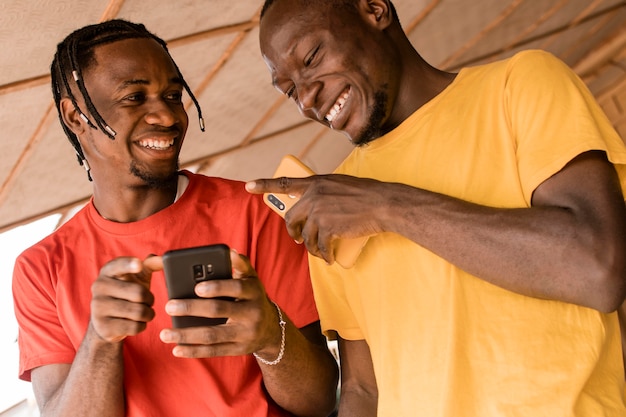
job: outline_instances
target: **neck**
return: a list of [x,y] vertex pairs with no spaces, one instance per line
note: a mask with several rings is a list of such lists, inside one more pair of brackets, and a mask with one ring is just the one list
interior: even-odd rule
[[123,223],[135,222],[146,218],[172,205],[182,194],[188,182],[187,176],[180,174],[169,184],[160,188],[153,188],[145,186],[134,186],[113,190],[109,190],[103,191],[94,186],[94,205],[102,217],[108,220]]
[[391,130],[396,127],[409,117],[416,111],[435,97],[448,87],[454,80],[457,74],[443,71],[433,67],[429,64],[413,49],[411,53],[407,54],[403,62],[403,71],[401,77],[401,87],[391,116],[388,121],[387,131]]

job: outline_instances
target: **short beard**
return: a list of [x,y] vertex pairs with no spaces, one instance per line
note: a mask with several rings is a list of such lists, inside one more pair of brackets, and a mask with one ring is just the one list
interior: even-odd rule
[[385,116],[388,97],[387,93],[381,90],[375,93],[374,99],[374,103],[370,110],[369,121],[365,127],[353,141],[353,144],[358,147],[363,146],[383,135],[381,127]]
[[160,176],[142,169],[135,161],[132,161],[130,168],[131,173],[143,181],[146,187],[153,189],[164,189],[171,188],[173,184],[175,184],[177,180],[179,168],[179,162],[177,161],[172,171],[164,175]]

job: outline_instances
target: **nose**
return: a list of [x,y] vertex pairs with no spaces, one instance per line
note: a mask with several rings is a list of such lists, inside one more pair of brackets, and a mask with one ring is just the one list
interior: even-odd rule
[[180,121],[179,111],[185,111],[177,109],[182,109],[182,105],[180,103],[174,104],[162,99],[154,99],[149,102],[147,111],[145,115],[145,119],[148,124],[169,127]]
[[314,81],[312,82],[302,82],[297,87],[297,102],[301,113],[308,117],[312,116],[317,117],[317,103],[318,95],[322,87],[322,83],[318,81]]

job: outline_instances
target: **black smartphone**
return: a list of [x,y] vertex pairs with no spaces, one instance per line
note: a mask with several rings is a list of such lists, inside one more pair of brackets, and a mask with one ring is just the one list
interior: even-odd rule
[[[186,299],[199,298],[193,291],[197,283],[208,280],[227,279],[232,279],[232,270],[229,247],[223,243],[168,251],[163,256],[164,272],[169,299]],[[192,316],[172,316],[173,327],[178,328],[219,325],[226,322],[227,318],[212,318]]]

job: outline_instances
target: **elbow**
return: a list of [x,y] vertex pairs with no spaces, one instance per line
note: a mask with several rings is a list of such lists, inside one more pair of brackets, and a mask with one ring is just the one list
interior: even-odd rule
[[625,299],[623,289],[619,289],[621,290],[612,294],[607,294],[603,299],[598,302],[599,305],[596,307],[600,312],[608,314],[617,311],[621,306],[623,304]]
[[333,414],[337,409],[338,390],[338,386],[336,383],[332,390],[324,390],[327,392],[324,394],[320,394],[315,401],[311,402],[312,408],[308,412],[294,413],[301,417],[327,417]]
[[566,262],[562,263],[562,271],[569,275],[568,281],[573,303],[596,310],[602,313],[609,314],[620,308],[626,297],[626,245],[626,239],[616,238],[608,238],[604,233],[601,238],[588,240],[575,251],[569,254],[577,253],[575,256],[569,256]]
[[318,414],[319,417],[327,417],[331,415],[335,412],[337,411],[338,397],[338,393],[337,389],[334,389],[332,395],[327,398],[326,407],[321,407],[320,412],[322,414]]
[[626,266],[621,261],[605,263],[599,267],[593,275],[595,278],[589,281],[593,285],[586,297],[588,301],[589,307],[593,308],[603,313],[611,313],[617,310],[624,302],[626,295]]
[[314,403],[311,403],[311,408],[307,411],[302,410],[298,411],[294,410],[290,411],[295,415],[302,417],[327,417],[333,414],[337,409],[337,403],[338,393],[336,388],[331,392],[324,398],[318,397]]
[[320,417],[326,417],[331,415],[337,411],[338,399],[339,388],[338,375],[339,375],[338,368],[336,368],[337,371],[334,378],[332,383],[330,384],[325,396],[325,400],[323,401],[319,411],[321,412]]
[[326,417],[331,415],[337,410],[338,396],[338,387],[339,373],[337,363],[333,357],[329,354],[332,366],[327,369],[328,373],[324,376],[320,376],[318,381],[322,383],[318,385],[314,392],[310,392],[311,396],[306,396],[299,401],[300,410],[289,410],[295,415],[302,417]]
[[[604,314],[609,314],[617,310],[621,305],[621,303],[617,301],[618,299],[617,297],[607,297],[603,300],[598,300],[598,302],[591,306],[593,308]],[[621,299],[623,303],[623,297]]]

